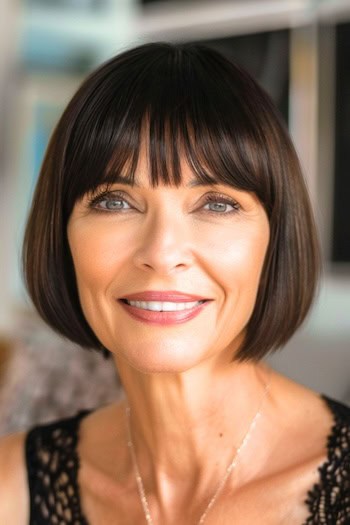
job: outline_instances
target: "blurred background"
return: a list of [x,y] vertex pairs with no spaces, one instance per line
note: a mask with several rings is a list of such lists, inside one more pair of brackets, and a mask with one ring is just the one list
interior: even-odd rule
[[0,295],[0,434],[27,428],[35,423],[76,413],[81,408],[91,408],[106,403],[121,393],[112,363],[93,353],[84,351],[61,339],[44,326],[32,309],[23,288],[19,264],[23,229],[32,193],[49,136],[63,108],[88,72],[106,59],[124,49],[144,42],[157,40],[203,42],[242,64],[269,92],[285,118],[300,157],[311,196],[321,238],[324,262],[324,273],[319,296],[305,325],[284,350],[267,359],[277,369],[313,389],[350,403],[350,38],[350,0],[162,0],[0,0],[0,264],[2,284]]

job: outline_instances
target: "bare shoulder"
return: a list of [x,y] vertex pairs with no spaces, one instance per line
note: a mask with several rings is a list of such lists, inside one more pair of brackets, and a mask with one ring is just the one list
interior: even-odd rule
[[24,525],[28,523],[29,519],[29,501],[25,457],[25,442],[26,432],[12,434],[0,439],[0,523],[8,525]]
[[[272,427],[283,437],[280,441],[281,453],[284,462],[289,461],[299,465],[303,463],[309,465],[310,461],[321,462],[327,457],[327,443],[334,424],[334,415],[330,408],[320,394],[280,374],[272,372],[271,402],[273,410],[271,418],[273,422]],[[288,455],[284,454],[286,449],[290,451]]]

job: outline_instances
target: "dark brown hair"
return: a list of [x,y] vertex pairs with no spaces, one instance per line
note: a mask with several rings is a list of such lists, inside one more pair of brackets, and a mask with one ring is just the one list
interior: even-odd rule
[[79,301],[73,264],[67,240],[67,223],[75,202],[85,194],[103,184],[114,183],[123,173],[128,180],[134,181],[141,139],[147,139],[150,168],[150,183],[154,188],[160,183],[177,187],[181,184],[180,156],[184,156],[197,178],[210,183],[224,183],[239,189],[255,193],[266,210],[270,225],[270,240],[254,310],[247,327],[245,340],[237,355],[238,360],[257,359],[285,344],[306,317],[313,299],[319,273],[319,251],[312,211],[296,154],[287,130],[269,96],[244,70],[209,48],[195,44],[175,45],[164,43],[151,43],[126,51],[105,63],[85,80],[65,110],[51,138],[38,181],[24,239],[23,264],[26,285],[33,302],[43,319],[57,332],[84,347],[102,349],[100,343],[84,317]]

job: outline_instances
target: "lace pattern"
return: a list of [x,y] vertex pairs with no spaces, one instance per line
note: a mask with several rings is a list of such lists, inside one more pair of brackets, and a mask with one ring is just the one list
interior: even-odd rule
[[79,421],[90,411],[80,411],[75,417],[62,420],[51,424],[38,426],[28,432],[26,442],[26,454],[28,477],[30,492],[30,525],[88,525],[81,512],[77,478],[79,467],[79,459],[76,451]]
[[314,486],[309,492],[305,502],[309,509],[310,514],[304,525],[350,525],[350,410],[341,404],[324,396],[323,397],[334,416],[334,425],[329,435],[327,445],[328,455],[328,459],[319,469],[319,483]]
[[[27,435],[26,444],[26,456],[30,497],[30,525],[89,525],[81,510],[77,477],[79,468],[79,459],[76,450],[80,420],[91,411],[86,410],[80,412],[74,417],[33,428]],[[308,493],[305,502],[309,510],[309,516],[303,525],[350,525],[350,408],[326,397],[322,396],[334,415],[334,424],[328,438],[328,459],[319,469],[319,481]]]

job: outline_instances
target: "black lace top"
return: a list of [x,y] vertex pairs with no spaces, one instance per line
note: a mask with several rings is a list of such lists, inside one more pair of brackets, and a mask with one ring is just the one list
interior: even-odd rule
[[[77,480],[79,460],[76,450],[79,425],[82,418],[91,411],[80,411],[76,416],[49,424],[34,427],[27,433],[25,449],[30,497],[30,516],[29,525],[89,525],[80,507],[79,490]],[[322,396],[328,405],[334,416],[334,424],[328,437],[328,456],[326,461],[319,469],[319,481],[308,493],[305,502],[309,510],[309,516],[303,525],[350,525],[350,408],[325,396]]]

